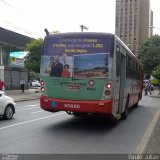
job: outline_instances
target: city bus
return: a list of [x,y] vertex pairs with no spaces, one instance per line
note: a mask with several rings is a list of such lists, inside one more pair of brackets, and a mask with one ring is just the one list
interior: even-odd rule
[[78,33],[69,33],[51,34],[47,34],[44,39],[43,54],[42,52],[40,69],[41,81],[41,90],[40,105],[42,109],[51,112],[64,111],[69,114],[77,116],[82,115],[94,114],[106,116],[110,116],[115,119],[127,119],[128,109],[133,106],[137,107],[139,102],[142,97],[143,83],[143,67],[141,63],[129,49],[115,34],[107,33],[80,32]]

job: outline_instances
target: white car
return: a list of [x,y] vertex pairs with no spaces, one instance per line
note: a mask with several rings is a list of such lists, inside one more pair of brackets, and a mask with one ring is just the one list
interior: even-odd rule
[[0,91],[0,116],[3,116],[4,119],[11,119],[15,113],[15,110],[16,104],[13,99],[14,98],[12,98],[8,96],[2,91]]
[[31,86],[34,87],[40,87],[41,85],[39,81],[38,80],[34,80],[31,82]]

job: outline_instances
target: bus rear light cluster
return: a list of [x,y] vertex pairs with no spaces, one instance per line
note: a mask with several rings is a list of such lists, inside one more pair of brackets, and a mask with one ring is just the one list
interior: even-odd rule
[[45,88],[43,87],[41,87],[41,91],[44,92],[45,92]]
[[44,86],[45,83],[42,79],[41,82],[41,86]]
[[106,83],[106,87],[107,89],[111,89],[112,85],[111,87],[111,83]]
[[111,93],[110,90],[106,90],[105,93],[106,96],[110,96]]

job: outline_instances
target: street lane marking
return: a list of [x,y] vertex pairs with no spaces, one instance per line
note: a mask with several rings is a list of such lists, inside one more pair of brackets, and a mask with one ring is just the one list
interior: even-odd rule
[[159,117],[160,113],[160,111],[157,111],[156,114],[155,114],[153,119],[152,120],[152,121],[149,126],[142,139],[138,145],[135,151],[135,154],[143,154],[144,153],[149,141],[151,136],[153,132]]
[[45,119],[55,117],[53,116],[58,116],[62,114],[66,114],[64,113],[56,113],[58,114],[53,114],[53,115],[40,118],[39,118],[32,120],[27,121],[18,123],[11,125],[3,127],[0,128],[0,130],[1,130],[13,127],[25,124],[37,121]]
[[40,110],[42,111],[31,112],[31,114],[36,114],[37,113],[44,112],[44,110]]
[[27,105],[19,107],[15,107],[17,108],[20,109],[18,108],[23,108],[32,107],[39,106],[39,104],[35,104],[33,105]]
[[31,107],[29,108],[25,108],[19,109],[17,110],[16,108],[16,112],[19,111],[29,110],[37,108],[41,108],[39,107]]

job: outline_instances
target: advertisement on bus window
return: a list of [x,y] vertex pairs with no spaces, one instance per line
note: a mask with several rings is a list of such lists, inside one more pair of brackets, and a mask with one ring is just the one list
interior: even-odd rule
[[42,77],[43,76],[58,77],[69,78],[73,77],[74,78],[87,78],[91,77],[96,78],[108,77],[109,64],[108,64],[112,49],[113,45],[106,45],[107,43],[109,44],[113,44],[106,41],[111,41],[111,39],[93,38],[61,38],[59,39],[48,39],[45,44],[45,48],[43,56],[41,58],[41,68],[40,68]]

